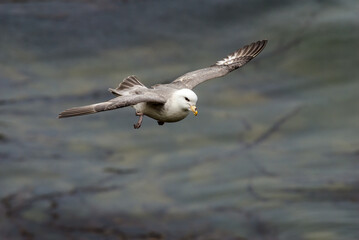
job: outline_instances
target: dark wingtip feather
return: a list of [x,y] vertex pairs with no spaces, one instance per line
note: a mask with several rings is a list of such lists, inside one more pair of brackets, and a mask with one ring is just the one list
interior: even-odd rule
[[218,61],[215,65],[220,66],[224,66],[235,65],[235,68],[242,66],[249,61],[257,56],[265,47],[268,41],[268,40],[264,39],[266,40],[262,40],[255,42],[254,42],[241,48],[229,55],[225,58],[222,60]]

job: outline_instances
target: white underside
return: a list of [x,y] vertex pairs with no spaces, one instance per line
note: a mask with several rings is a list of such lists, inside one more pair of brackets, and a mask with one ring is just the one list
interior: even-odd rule
[[160,111],[156,108],[152,108],[150,104],[144,103],[140,103],[133,106],[135,108],[136,112],[141,113],[145,115],[158,121],[165,122],[176,122],[181,120],[188,116],[189,112],[189,110],[185,111],[181,108],[180,108],[173,104],[167,103],[166,104],[164,109],[163,107],[162,111]]

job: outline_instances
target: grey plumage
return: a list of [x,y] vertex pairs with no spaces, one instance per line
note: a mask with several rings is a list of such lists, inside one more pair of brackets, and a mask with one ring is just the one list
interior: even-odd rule
[[108,90],[112,93],[117,96],[122,96],[122,93],[120,92],[125,92],[126,88],[128,90],[138,88],[143,88],[147,89],[147,87],[140,82],[136,76],[132,75],[130,76],[129,76],[122,81],[116,89],[109,88]]
[[179,77],[172,82],[175,83],[182,83],[186,88],[192,89],[199,84],[207,80],[224,76],[232,71],[241,67],[247,63],[259,54],[263,50],[267,43],[267,40],[262,40],[245,46],[239,49],[222,60],[218,61],[213,65],[207,68],[201,69],[191,72],[185,74]]
[[156,94],[148,93],[147,94],[137,95],[134,96],[130,95],[126,96],[122,96],[112,99],[108,101],[85,106],[71,108],[64,111],[59,114],[58,118],[63,118],[90,114],[99,112],[104,111],[112,110],[129,106],[134,105],[141,102],[150,102],[154,103],[163,104],[166,102],[166,99]]
[[197,95],[191,89],[203,82],[210,79],[221,77],[238,68],[244,65],[258,55],[266,46],[267,40],[262,40],[245,46],[239,49],[222,60],[218,61],[212,66],[187,73],[179,77],[169,84],[157,84],[149,88],[142,84],[135,75],[129,76],[122,81],[116,89],[109,88],[109,91],[117,97],[105,102],[98,103],[86,106],[70,108],[60,113],[58,117],[63,118],[89,114],[130,106],[136,108],[136,115],[140,116],[139,122],[135,124],[135,128],[140,128],[142,121],[142,116],[146,115],[157,120],[161,125],[165,122],[173,122],[181,120],[187,116],[190,110],[197,116],[197,109],[195,105],[197,101]]

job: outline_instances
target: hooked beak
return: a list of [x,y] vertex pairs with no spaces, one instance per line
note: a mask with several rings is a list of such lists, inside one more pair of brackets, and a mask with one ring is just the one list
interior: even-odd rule
[[198,113],[197,108],[196,106],[192,105],[191,107],[190,105],[190,109],[194,114],[196,117]]

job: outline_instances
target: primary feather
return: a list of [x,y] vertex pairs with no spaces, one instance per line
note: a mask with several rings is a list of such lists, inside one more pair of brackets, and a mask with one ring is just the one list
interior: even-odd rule
[[267,44],[267,40],[261,40],[245,46],[239,49],[222,60],[218,61],[213,65],[207,68],[201,69],[191,72],[185,74],[179,77],[172,82],[182,84],[187,88],[192,89],[199,84],[207,80],[220,77],[225,75],[241,67],[257,56],[264,48]]
[[140,116],[138,123],[134,125],[136,129],[141,126],[143,114],[157,120],[161,126],[165,122],[171,122],[180,121],[188,115],[189,111],[193,111],[197,116],[197,107],[196,109],[197,95],[190,89],[207,80],[223,76],[244,65],[253,59],[263,50],[267,43],[267,40],[263,40],[252,43],[241,48],[209,67],[187,73],[179,77],[169,84],[156,84],[149,89],[141,83],[136,76],[129,76],[122,81],[116,89],[109,88],[109,91],[118,97],[105,102],[98,103],[85,106],[71,108],[61,112],[57,117],[64,118],[95,113],[130,106],[134,107],[136,111],[136,115]]

